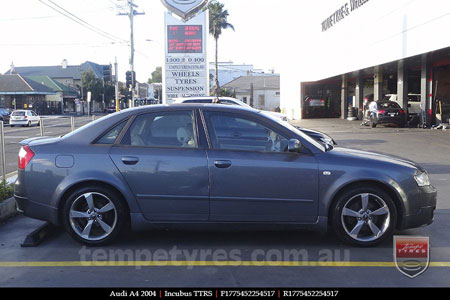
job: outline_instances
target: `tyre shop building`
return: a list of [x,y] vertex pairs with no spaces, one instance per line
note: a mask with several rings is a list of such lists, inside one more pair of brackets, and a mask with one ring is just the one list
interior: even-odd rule
[[[450,27],[450,0],[331,0],[318,3],[306,2],[298,5],[304,7],[302,11],[303,20],[298,23],[300,27],[299,34],[288,38],[282,48],[285,52],[281,72],[281,110],[293,119],[321,117],[334,117],[347,118],[350,110],[362,111],[364,99],[375,100],[382,100],[388,95],[396,95],[397,101],[407,111],[413,94],[420,103],[420,109],[428,126],[438,123],[442,120],[446,123],[450,115],[450,37],[447,32]],[[286,10],[286,23],[282,26],[292,26],[292,19],[298,20],[298,10]],[[324,104],[319,110],[313,110],[308,104],[308,97],[320,98]]]

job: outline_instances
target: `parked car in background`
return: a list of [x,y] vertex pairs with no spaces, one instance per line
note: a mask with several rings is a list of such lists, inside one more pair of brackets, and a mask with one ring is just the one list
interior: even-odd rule
[[374,101],[369,106],[369,112],[366,117],[366,124],[369,124],[371,128],[375,128],[377,125],[384,124],[395,124],[400,127],[404,127],[406,123],[406,113],[400,106],[397,102],[389,101]]
[[[191,103],[206,104],[212,104],[210,103],[229,105],[236,105],[250,108],[252,107],[238,99],[228,97],[192,97],[188,98],[181,98],[175,99],[175,103],[179,103],[179,104],[183,103],[187,104]],[[289,122],[289,118],[284,114],[276,112],[270,111],[261,110],[261,112],[265,113],[280,119],[283,121]]]
[[5,108],[0,108],[0,121],[2,121],[5,123],[3,124],[8,124],[10,120],[10,114],[11,114],[9,110]]
[[116,111],[116,107],[112,105],[112,106],[109,107],[105,109],[105,113],[110,114],[115,113]]
[[306,96],[304,100],[304,109],[305,117],[326,117],[325,113],[326,109],[327,100],[326,98],[322,96],[313,95],[311,96]]
[[[332,228],[340,239],[350,244],[365,247],[377,245],[391,237],[395,229],[415,228],[432,223],[437,203],[437,192],[423,168],[411,162],[379,154],[336,147],[326,147],[286,122],[252,109],[236,105],[191,105],[149,106],[125,110],[102,118],[60,138],[34,138],[22,141],[19,156],[19,167],[14,194],[19,208],[27,216],[60,225],[77,241],[90,246],[97,246],[114,241],[124,229],[142,230],[163,224],[246,224],[284,225],[322,230]],[[302,239],[293,234],[291,239]]]
[[[409,117],[408,119],[412,118],[414,116],[419,115],[421,111],[420,107],[421,103],[421,95],[419,94],[408,94],[408,113]],[[398,103],[401,107],[404,103],[400,103],[397,94],[386,94],[383,100],[386,101],[392,101]]]
[[16,110],[11,113],[10,122],[11,127],[18,126],[26,126],[30,127],[34,125],[39,126],[40,124],[40,118],[34,111],[28,110]]
[[[250,106],[237,99],[228,97],[202,97],[200,98],[182,98],[176,99],[175,103],[182,104],[191,104],[195,103],[202,104],[210,104],[212,103],[228,105],[235,105],[244,107],[251,108]],[[334,139],[328,135],[314,130],[302,128],[296,126],[297,128],[310,136],[320,142],[332,145],[337,145]],[[289,119],[283,114],[275,112],[265,111],[261,111],[261,112],[289,123]]]

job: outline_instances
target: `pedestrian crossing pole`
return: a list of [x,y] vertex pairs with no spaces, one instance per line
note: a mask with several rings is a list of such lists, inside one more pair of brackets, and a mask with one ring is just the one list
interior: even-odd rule
[[0,121],[1,133],[1,146],[2,164],[2,180],[5,181],[6,181],[6,156],[5,143],[4,126],[4,122],[2,121]]

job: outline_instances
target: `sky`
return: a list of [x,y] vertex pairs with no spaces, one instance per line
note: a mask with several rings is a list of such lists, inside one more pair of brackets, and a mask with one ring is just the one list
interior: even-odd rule
[[[12,62],[16,66],[60,65],[65,58],[70,65],[77,65],[88,60],[101,64],[113,63],[116,56],[119,64],[119,78],[123,80],[128,69],[130,52],[128,44],[130,32],[128,17],[116,15],[121,11],[117,6],[126,5],[126,0],[19,0],[9,1],[2,0],[0,14],[0,73],[7,72]],[[294,32],[279,31],[279,26],[283,21],[283,12],[287,7],[301,10],[299,5],[312,1],[294,0],[222,0],[230,14],[229,20],[235,27],[236,31],[226,30],[220,40],[219,61],[231,61],[237,64],[252,64],[258,69],[279,71],[282,56],[281,40]],[[135,0],[140,12],[145,12],[145,15],[135,17],[135,37],[136,51],[135,62],[138,81],[145,82],[157,66],[162,66],[164,59],[164,15],[165,9],[160,0]],[[48,1],[57,4],[86,22],[114,37],[115,41],[93,32],[61,15],[41,2],[52,4]],[[214,52],[214,43],[210,36],[208,43],[209,60],[213,62]],[[303,10],[300,15],[303,22],[309,17]]]

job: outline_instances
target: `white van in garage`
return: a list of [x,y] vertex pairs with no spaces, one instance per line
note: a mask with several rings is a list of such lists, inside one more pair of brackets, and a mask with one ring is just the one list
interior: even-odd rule
[[[421,99],[421,95],[419,94],[408,94],[408,112],[410,117],[414,115],[416,115],[420,114],[421,110],[420,109]],[[396,94],[386,94],[383,100],[388,101],[392,101],[397,102],[401,107],[402,105],[403,104],[398,101],[398,95]]]

